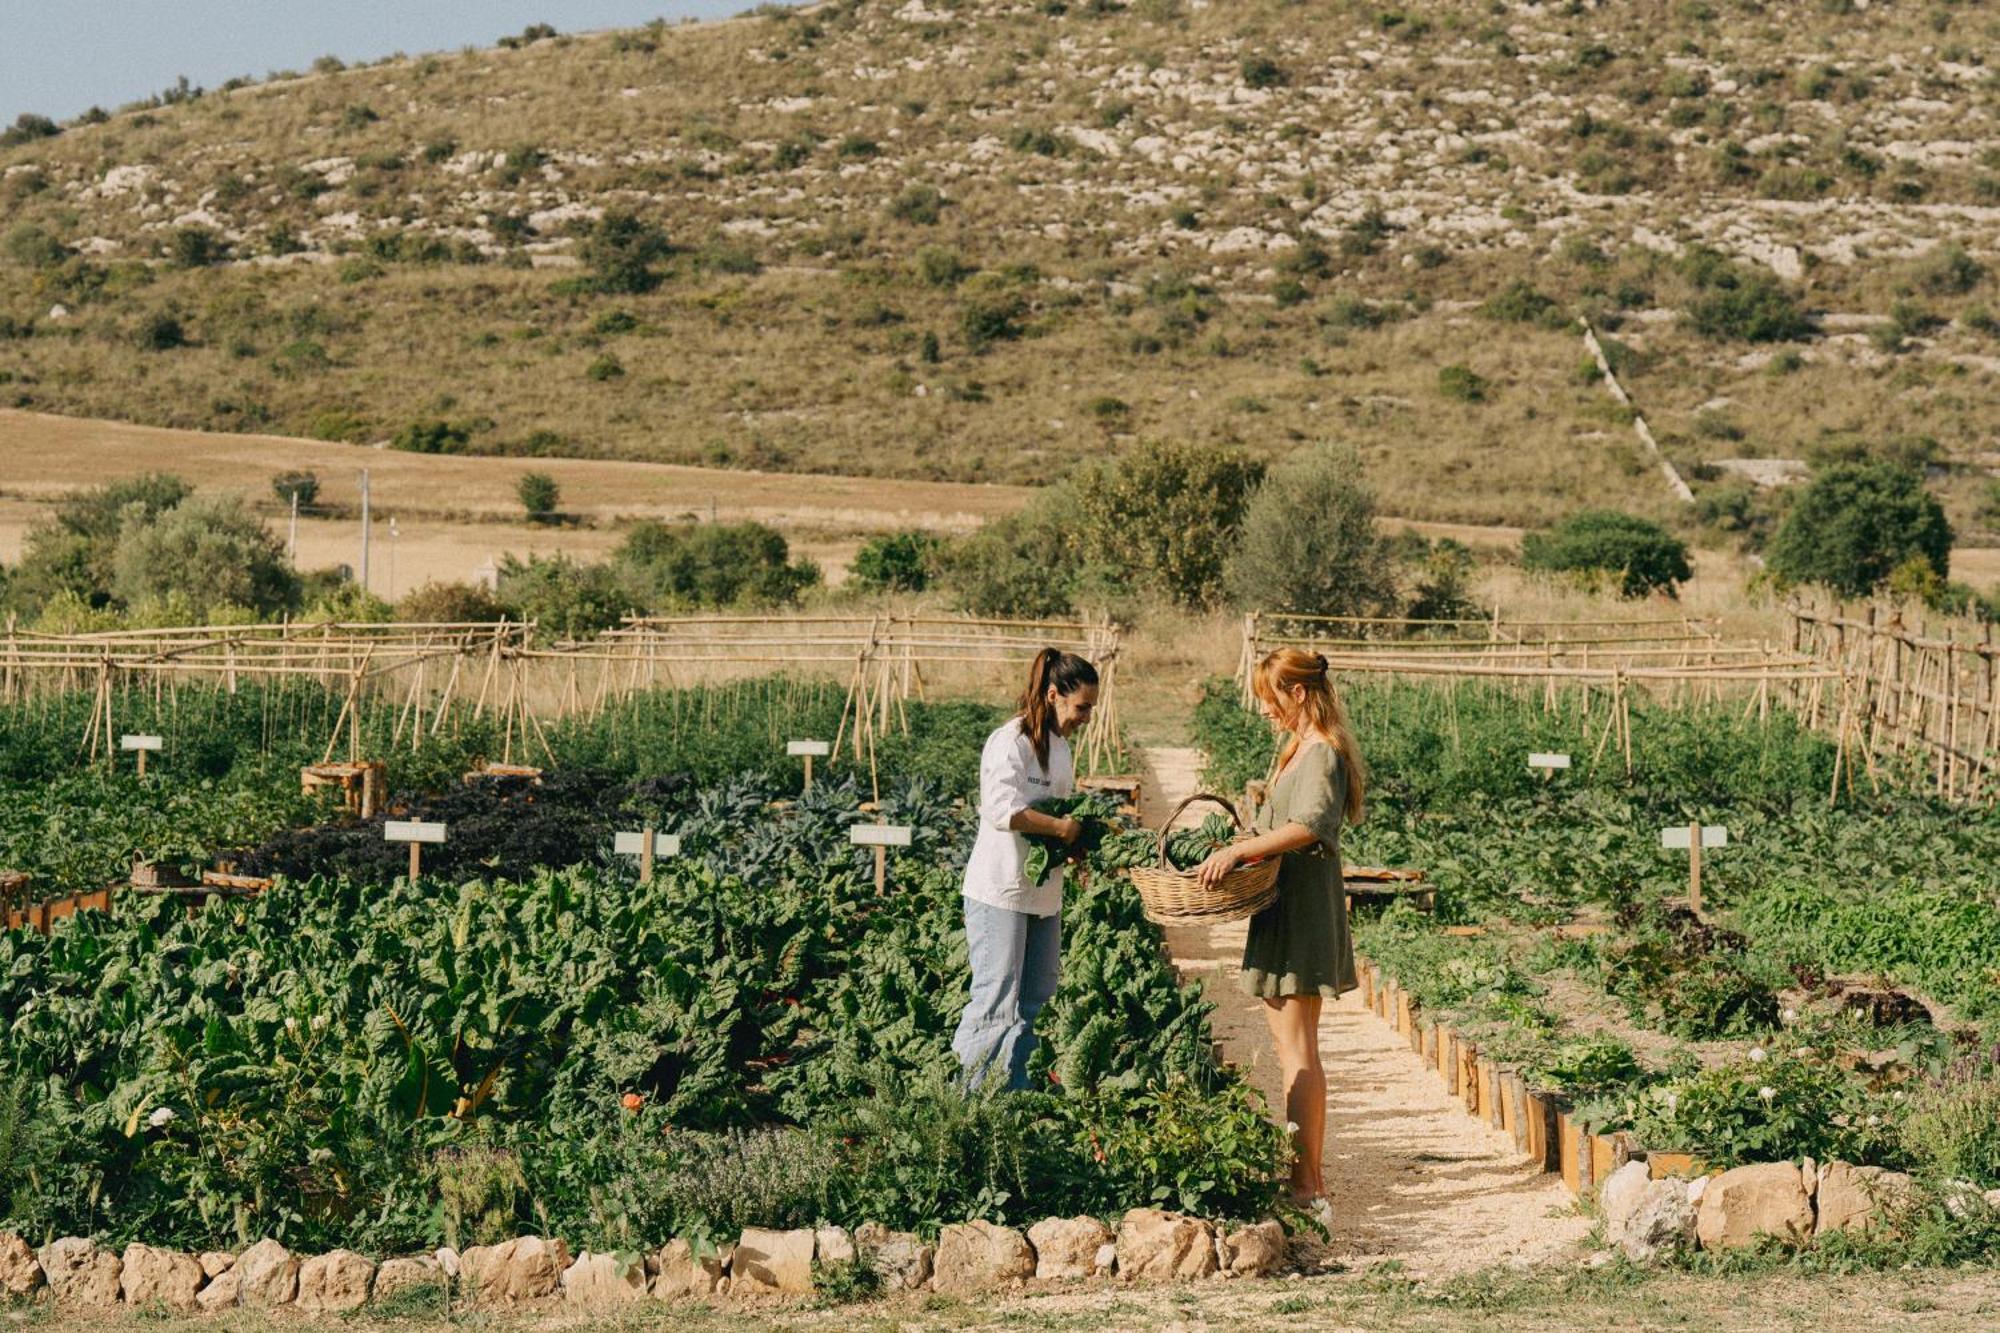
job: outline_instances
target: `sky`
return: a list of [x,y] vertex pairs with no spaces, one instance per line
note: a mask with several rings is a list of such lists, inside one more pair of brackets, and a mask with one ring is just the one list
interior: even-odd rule
[[376,0],[0,0],[0,125],[28,111],[63,120],[96,105],[109,109],[160,92],[185,74],[192,84],[212,89],[233,76],[261,77],[277,69],[303,70],[317,57],[331,53],[352,64],[396,53],[417,54],[491,43],[541,21],[565,32],[636,26],[651,19],[718,18],[754,7],[756,0]]

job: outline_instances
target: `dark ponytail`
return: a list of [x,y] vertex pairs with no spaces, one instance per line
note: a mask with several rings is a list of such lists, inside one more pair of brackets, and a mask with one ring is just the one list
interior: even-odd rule
[[1098,673],[1089,661],[1075,654],[1052,648],[1044,648],[1037,653],[1030,667],[1027,689],[1022,698],[1019,715],[1040,764],[1046,772],[1052,731],[1052,722],[1047,695],[1052,686],[1058,695],[1066,697],[1082,687],[1099,685]]

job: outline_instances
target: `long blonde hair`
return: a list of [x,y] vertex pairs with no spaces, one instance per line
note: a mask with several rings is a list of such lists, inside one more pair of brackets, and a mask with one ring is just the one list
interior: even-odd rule
[[[1301,746],[1302,732],[1313,731],[1328,738],[1346,769],[1345,822],[1354,823],[1363,819],[1368,769],[1356,743],[1345,706],[1331,678],[1326,657],[1295,648],[1279,648],[1265,655],[1258,663],[1252,679],[1253,692],[1282,718],[1289,717],[1293,725],[1277,760],[1277,768],[1282,770]],[[1291,692],[1294,686],[1303,687],[1303,700],[1295,705]]]

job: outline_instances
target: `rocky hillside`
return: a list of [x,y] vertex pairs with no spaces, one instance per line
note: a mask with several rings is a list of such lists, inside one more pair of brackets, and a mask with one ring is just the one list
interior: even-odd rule
[[1535,523],[1590,501],[1668,513],[1677,507],[1619,405],[1585,364],[1578,317],[1592,320],[1665,451],[1709,497],[1786,475],[1786,461],[1875,448],[1928,459],[1962,529],[1985,525],[2000,352],[2000,80],[1982,61],[2000,45],[2000,18],[1978,5],[1847,0],[1640,0],[1612,5],[1143,0],[853,0],[711,24],[511,40],[499,47],[293,75],[95,118],[0,148],[0,404],[186,426],[412,442],[485,453],[558,453],[966,480],[1042,480],[1140,435],[1188,435],[1272,454],[1321,436],[1358,443],[1392,511],[1446,521]]

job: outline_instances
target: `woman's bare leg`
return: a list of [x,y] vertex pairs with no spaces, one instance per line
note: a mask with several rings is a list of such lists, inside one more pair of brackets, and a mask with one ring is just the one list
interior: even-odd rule
[[1325,1129],[1327,1084],[1317,1039],[1322,1001],[1318,995],[1282,997],[1264,1000],[1265,1013],[1280,1060],[1282,1092],[1287,1119],[1297,1127],[1294,1136],[1295,1157],[1290,1190],[1297,1199],[1308,1200],[1325,1194],[1322,1169]]

